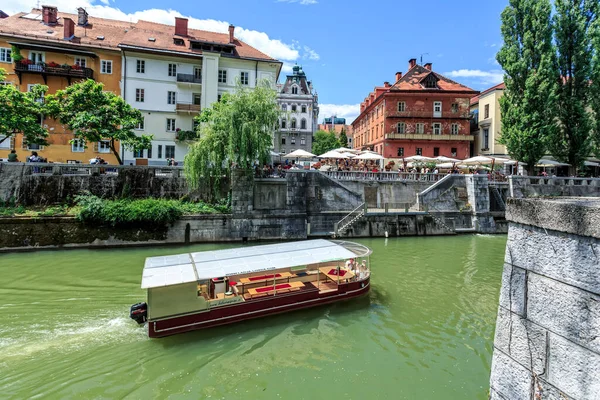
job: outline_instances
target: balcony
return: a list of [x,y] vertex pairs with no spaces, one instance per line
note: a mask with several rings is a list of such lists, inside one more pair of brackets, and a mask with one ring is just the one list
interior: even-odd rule
[[439,135],[425,134],[408,134],[392,133],[388,133],[384,135],[386,140],[427,140],[450,141],[474,141],[474,135],[455,135],[443,134]]
[[187,103],[183,102],[177,102],[176,105],[176,110],[177,112],[198,113],[202,110],[200,104]]
[[23,73],[29,73],[42,75],[45,84],[47,84],[47,76],[57,76],[66,78],[71,85],[71,79],[93,79],[93,70],[89,68],[76,67],[67,65],[60,65],[53,63],[32,64],[25,61],[17,61],[15,65],[14,69],[19,78],[19,82],[21,85],[21,78]]
[[201,76],[197,76],[193,74],[189,74],[177,73],[177,82],[180,83],[201,84],[202,82]]

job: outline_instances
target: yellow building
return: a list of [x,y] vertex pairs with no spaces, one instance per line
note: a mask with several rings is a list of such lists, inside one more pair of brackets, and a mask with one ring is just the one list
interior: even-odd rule
[[471,112],[477,117],[477,130],[475,133],[475,146],[473,154],[480,155],[507,155],[506,147],[498,143],[501,132],[501,114],[499,100],[503,95],[505,87],[504,82],[484,91],[479,95],[471,99]]
[[[8,73],[5,83],[13,84],[21,91],[29,91],[34,84],[48,85],[50,95],[74,82],[90,78],[104,84],[104,89],[120,95],[121,51],[117,46],[130,23],[88,17],[84,9],[80,7],[78,15],[59,12],[55,7],[43,6],[42,10],[34,9],[29,13],[20,13],[0,20],[0,67]],[[17,151],[19,161],[23,161],[34,151],[51,162],[62,162],[77,161],[86,163],[92,158],[100,156],[112,165],[118,162],[105,142],[88,143],[86,148],[80,143],[71,141],[74,137],[60,122],[41,116],[40,123],[49,130],[48,146],[28,145],[20,134],[0,144],[0,158],[5,159],[13,148]],[[24,59],[15,63],[12,59],[17,51]]]

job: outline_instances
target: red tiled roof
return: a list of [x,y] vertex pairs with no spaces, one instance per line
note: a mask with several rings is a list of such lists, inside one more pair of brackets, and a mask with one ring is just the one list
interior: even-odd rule
[[[87,47],[96,47],[111,48],[117,51],[119,44],[142,47],[151,50],[165,50],[193,54],[203,54],[200,50],[190,50],[190,41],[198,41],[229,45],[229,34],[218,33],[192,29],[188,29],[188,37],[174,36],[175,26],[167,25],[141,20],[135,23],[88,16],[88,26],[84,27],[77,25],[78,15],[69,13],[59,12],[57,25],[49,26],[42,23],[40,19],[21,18],[30,13],[19,13],[4,19],[0,19],[0,36],[7,35],[70,45],[77,45]],[[242,58],[262,59],[270,61],[278,61],[236,38],[234,39],[235,51],[234,56]],[[65,17],[75,21],[75,36],[78,40],[68,41],[63,39],[64,33],[63,21]],[[184,39],[184,45],[174,45],[173,37]],[[42,14],[41,10],[33,9],[30,14]],[[153,42],[148,41],[150,37],[157,39]],[[103,36],[104,40],[98,40],[97,36]]]
[[[438,90],[452,91],[471,92],[476,93],[476,91],[464,85],[458,83],[438,73],[432,71],[420,65],[416,65],[408,71],[391,87],[391,91],[398,90],[422,91],[433,90],[440,91]],[[433,73],[438,80],[437,84],[439,89],[427,89],[420,83],[425,77]]]
[[479,102],[479,99],[483,96],[495,90],[504,90],[505,88],[505,83],[503,82],[501,83],[496,85],[490,88],[485,90],[478,95],[471,98],[470,103],[470,105],[473,105]]

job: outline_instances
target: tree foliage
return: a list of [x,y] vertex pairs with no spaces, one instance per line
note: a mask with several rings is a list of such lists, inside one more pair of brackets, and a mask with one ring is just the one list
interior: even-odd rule
[[340,144],[341,147],[347,147],[348,143],[348,139],[345,128],[343,127],[340,133],[338,140]]
[[48,95],[46,100],[48,112],[73,132],[74,137],[85,142],[97,142],[101,140],[108,140],[112,151],[120,164],[124,163],[120,157],[118,147],[119,143],[129,150],[139,150],[148,148],[151,144],[152,136],[148,135],[137,136],[134,131],[135,127],[142,122],[141,112],[127,104],[123,98],[111,92],[104,92],[102,84],[89,79],[69,86],[65,89],[57,91],[55,95]]
[[557,69],[559,73],[556,89],[557,96],[556,107],[556,128],[548,138],[547,144],[550,151],[558,160],[569,163],[572,167],[572,174],[575,168],[582,167],[586,157],[590,155],[593,143],[591,132],[593,119],[591,106],[593,70],[592,59],[593,50],[592,41],[592,31],[598,17],[598,5],[597,0],[555,0],[556,13],[553,19],[554,36],[557,49]]
[[590,107],[594,116],[592,123],[592,136],[594,143],[594,151],[597,157],[600,157],[600,18],[596,18],[592,25],[590,30],[592,38],[593,57],[592,68],[591,92],[590,99]]
[[496,58],[505,72],[506,91],[500,101],[502,124],[500,143],[506,145],[509,154],[514,158],[527,163],[530,173],[539,159],[546,153],[546,138],[551,137],[555,128],[553,110],[555,102],[557,75],[555,68],[555,55],[552,42],[551,7],[549,0],[510,0],[509,5],[502,13],[501,31],[504,43]]
[[[41,124],[39,120],[40,115],[45,112],[45,104],[41,101],[48,89],[47,86],[37,85],[33,86],[31,92],[22,92],[12,85],[0,85],[0,135],[4,136],[0,139],[0,143],[10,139],[18,132],[22,132],[26,143],[33,144],[47,145],[46,139],[48,135],[47,131]],[[5,71],[0,68],[0,81],[5,80]]]
[[336,148],[340,147],[340,143],[336,136],[335,132],[330,132],[322,130],[315,131],[313,138],[313,142],[312,149],[314,154],[320,155]]
[[190,187],[196,188],[205,180],[212,180],[217,186],[222,177],[228,173],[230,165],[246,169],[251,167],[255,161],[266,164],[272,144],[272,136],[279,118],[280,112],[276,102],[276,93],[267,79],[259,82],[256,88],[250,89],[238,85],[235,93],[223,96],[220,102],[215,103],[198,117],[201,123],[198,128],[200,140],[190,146],[189,151],[185,158],[185,173]]

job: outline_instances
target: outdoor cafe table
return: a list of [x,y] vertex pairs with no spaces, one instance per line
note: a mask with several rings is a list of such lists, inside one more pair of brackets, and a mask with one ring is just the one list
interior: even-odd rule
[[333,281],[337,282],[339,277],[340,282],[341,281],[352,279],[355,275],[353,272],[344,268],[340,268],[340,276],[337,275],[337,268],[333,267],[322,267],[318,269],[322,273],[327,277]]
[[288,291],[304,287],[304,283],[296,281],[296,282],[283,283],[256,288],[248,289],[247,293],[253,297],[259,295],[271,294],[277,291]]

